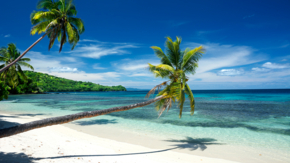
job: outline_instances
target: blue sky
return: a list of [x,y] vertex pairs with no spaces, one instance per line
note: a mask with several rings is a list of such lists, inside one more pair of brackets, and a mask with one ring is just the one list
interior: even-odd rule
[[[153,77],[146,69],[147,63],[158,64],[159,60],[154,54],[150,46],[158,46],[164,49],[165,36],[173,37],[178,36],[182,37],[182,49],[188,47],[192,48],[203,45],[207,51],[199,63],[199,67],[195,75],[190,75],[189,85],[193,89],[233,89],[290,88],[290,0],[284,0],[275,1],[269,0],[257,0],[253,1],[247,0],[205,0],[201,1],[185,0],[176,1],[170,0],[148,0],[144,1],[128,0],[74,0],[78,11],[77,17],[82,18],[85,24],[85,32],[81,35],[81,39],[74,51],[70,51],[70,46],[66,45],[61,53],[58,53],[58,43],[48,52],[48,38],[43,40],[32,49],[26,56],[31,58],[31,63],[37,71],[75,80],[88,81],[105,85],[122,85],[133,88],[150,88],[162,81]],[[30,30],[32,26],[30,22],[30,13],[36,9],[36,0],[23,1],[16,0],[1,2],[0,11],[1,18],[0,31],[0,47],[12,42],[16,44],[20,51],[23,51],[42,35],[30,36]]]

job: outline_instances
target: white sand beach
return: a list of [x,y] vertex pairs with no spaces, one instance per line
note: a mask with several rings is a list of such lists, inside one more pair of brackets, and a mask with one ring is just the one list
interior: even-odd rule
[[[228,146],[210,145],[207,149],[203,151],[199,149],[193,150],[180,149],[176,146],[167,146],[150,137],[133,135],[120,130],[115,131],[109,130],[104,127],[96,126],[95,130],[99,132],[101,137],[89,134],[72,129],[63,125],[57,125],[33,130],[13,136],[0,139],[0,162],[38,162],[42,163],[51,162],[85,162],[108,163],[191,163],[195,162],[212,163],[257,162],[286,162],[287,157],[284,158],[280,156],[276,157],[272,155],[259,154],[259,151],[243,151],[243,149],[237,149]],[[24,123],[40,119],[30,116],[14,116],[11,114],[1,114],[1,128],[17,123]],[[138,144],[148,144],[149,146],[142,146]],[[80,130],[87,130],[83,126]],[[137,143],[138,139],[143,143]],[[107,136],[109,138],[103,138]]]
[[[232,163],[235,161],[229,161],[221,159],[211,158],[186,154],[170,151],[170,149],[153,149],[131,144],[119,142],[114,140],[106,139],[79,132],[61,125],[57,125],[34,130],[13,136],[0,139],[0,162],[39,162],[43,163],[50,162],[89,162],[112,163],[165,163],[173,163],[177,162],[184,163],[196,162],[221,163]],[[0,114],[7,117],[1,119],[10,122],[23,123],[35,120],[37,119],[25,116],[17,118],[9,118],[9,115]]]

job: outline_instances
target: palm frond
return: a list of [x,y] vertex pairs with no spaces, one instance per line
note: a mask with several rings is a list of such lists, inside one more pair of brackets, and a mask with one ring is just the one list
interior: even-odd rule
[[49,48],[48,50],[50,50],[52,47],[55,41],[55,39],[56,39],[59,32],[60,28],[55,27],[52,31],[49,36],[50,39]]
[[184,90],[180,89],[181,91],[181,93],[179,101],[179,110],[180,108],[179,114],[179,118],[181,118],[183,109],[184,101],[185,101],[185,97],[184,92],[185,94]]
[[66,41],[66,32],[65,27],[62,27],[62,35],[60,45],[59,52],[61,52],[63,46]]
[[159,118],[166,109],[169,110],[172,105],[171,100],[171,98],[167,98],[163,100],[165,101],[161,103],[159,107],[158,105],[159,110],[158,108],[159,113],[158,118]]
[[40,23],[32,27],[30,34],[33,35],[37,33],[37,31],[39,35],[40,34],[46,31],[47,30],[47,26],[51,23],[48,21],[43,21],[45,22],[40,22]]
[[179,60],[180,62],[181,53],[179,49],[179,45],[178,41],[180,40],[173,42],[172,39],[169,37],[168,36],[165,45],[166,43],[166,53],[172,65],[176,67],[176,69],[178,68],[180,63]]
[[34,70],[33,66],[28,63],[27,63],[23,61],[18,61],[17,64],[18,64],[25,67],[30,68],[32,70]]
[[17,74],[18,74],[17,79],[18,81],[18,76],[22,78],[26,83],[28,80],[27,76],[26,76],[19,65],[17,65],[17,71],[18,69]]
[[160,69],[171,72],[172,74],[174,72],[174,68],[172,66],[164,64],[160,64],[156,66],[156,69]]
[[47,9],[47,10],[51,9],[58,8],[59,3],[57,2],[55,2],[51,0],[40,0],[37,4],[37,9]]
[[79,18],[69,17],[68,20],[71,24],[75,26],[80,34],[82,34],[85,30],[83,21]]
[[7,58],[0,56],[0,62],[6,62],[7,60]]
[[76,16],[77,12],[75,5],[73,4],[73,0],[67,0],[66,3],[66,7],[65,11],[68,16]]
[[57,18],[51,21],[50,22],[46,27],[46,31],[47,30],[56,26],[60,26],[59,23],[59,18]]
[[194,113],[195,104],[195,100],[192,92],[189,86],[188,85],[187,83],[185,86],[185,93],[187,94],[190,101],[191,113],[192,116]]
[[51,11],[37,11],[39,12],[35,12],[32,18],[32,20],[44,19],[48,19],[55,16],[55,12]]
[[80,38],[78,31],[74,26],[72,26],[75,33],[75,36],[72,43],[72,47],[71,50],[73,50],[77,44]]
[[149,67],[149,71],[151,72],[156,76],[154,77],[169,78],[169,75],[173,73],[169,71],[158,67],[150,64],[151,63],[148,63]]
[[169,59],[164,53],[161,48],[156,46],[152,46],[151,48],[153,49],[157,57],[161,59],[161,63],[164,64],[166,64],[172,66],[172,65]]
[[65,25],[68,36],[69,43],[72,43],[74,39],[75,35],[75,30],[74,32],[73,28],[69,22],[68,21]]
[[194,66],[194,63],[197,63],[199,59],[202,55],[204,53],[204,49],[201,45],[200,47],[195,48],[191,50],[187,48],[184,53],[181,69],[186,68],[188,66]]
[[28,60],[28,62],[32,60],[29,58],[22,58],[18,61],[23,61],[27,62]]
[[148,98],[150,97],[150,95],[155,93],[156,89],[158,89],[158,93],[160,89],[164,86],[166,86],[168,81],[167,81],[162,83],[158,85],[157,85],[150,90],[146,95],[145,97]]

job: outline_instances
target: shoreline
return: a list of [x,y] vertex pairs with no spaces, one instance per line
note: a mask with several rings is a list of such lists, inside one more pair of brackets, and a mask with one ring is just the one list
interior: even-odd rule
[[[220,163],[234,163],[234,161],[230,161],[223,159],[213,158],[176,152],[173,147],[169,148],[162,148],[154,149],[132,144],[95,136],[74,130],[62,125],[56,125],[30,131],[9,137],[0,139],[0,161],[9,162],[18,161],[22,160],[24,162],[48,162],[52,161],[61,162],[118,162],[130,163],[132,162],[151,163],[163,163],[178,162],[182,163],[197,162]],[[17,123],[25,123],[39,119],[40,118],[25,116],[18,116],[16,117],[11,114],[1,114],[1,120],[6,122],[7,124],[1,123],[4,128],[10,124]]]
[[[71,123],[63,125],[57,125],[33,130],[6,138],[0,139],[0,152],[10,152],[23,153],[32,157],[57,157],[62,160],[72,155],[86,155],[91,154],[91,150],[96,147],[92,147],[79,150],[80,144],[74,144],[68,149],[65,144],[67,143],[62,139],[76,139],[76,142],[82,142],[80,146],[90,146],[91,142],[98,141],[94,146],[105,148],[111,152],[105,154],[112,155],[112,151],[117,152],[118,155],[123,156],[124,152],[130,153],[142,153],[147,157],[140,159],[145,162],[153,162],[160,159],[166,162],[192,162],[192,160],[207,162],[250,162],[256,163],[263,162],[286,162],[285,160],[289,159],[289,156],[280,154],[275,157],[275,152],[266,152],[265,150],[261,149],[237,146],[232,146],[224,144],[206,143],[203,144],[194,140],[192,142],[184,143],[183,140],[178,140],[181,142],[176,142],[165,141],[157,137],[153,137],[149,134],[144,135],[144,133],[135,133],[125,129],[106,125],[106,126],[99,125],[89,126],[81,126]],[[48,135],[44,133],[49,133],[53,134],[49,138],[48,143],[52,145],[44,151],[52,151],[56,150],[51,146],[58,146],[70,152],[63,155],[49,152],[49,153],[36,154],[39,147],[35,146],[33,150],[24,151],[21,149],[11,149],[11,145],[23,144],[24,143],[32,148],[34,145],[34,138],[39,139],[45,139],[41,142],[45,143]],[[48,116],[39,116],[35,117],[27,116],[16,116],[11,113],[0,113],[0,122],[2,120],[19,123],[24,123],[44,118]],[[105,157],[101,162],[110,160],[113,162],[112,158]],[[54,142],[53,140],[62,140],[61,142]],[[126,156],[132,161],[131,155]],[[138,160],[141,156],[138,154],[133,154],[138,156]],[[70,158],[69,160],[73,161],[76,158]],[[121,158],[116,160],[116,162],[120,162]],[[118,149],[123,152],[118,153]],[[86,157],[82,159],[88,161]],[[136,160],[134,162],[140,162],[142,161]],[[45,160],[41,160],[40,162],[45,162]],[[124,160],[124,162],[128,162],[128,160]],[[99,142],[106,142],[105,144]]]

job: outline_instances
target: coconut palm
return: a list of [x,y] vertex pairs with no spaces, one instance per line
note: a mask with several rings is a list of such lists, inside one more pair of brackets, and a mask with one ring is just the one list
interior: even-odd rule
[[170,80],[162,83],[153,88],[147,95],[152,94],[157,88],[161,88],[162,86],[166,86],[163,90],[158,93],[157,97],[147,101],[130,105],[110,108],[109,109],[90,111],[84,112],[63,116],[45,119],[23,124],[17,126],[4,129],[0,129],[0,138],[6,137],[24,132],[38,128],[54,125],[66,123],[76,120],[87,118],[94,117],[111,113],[116,112],[124,111],[136,108],[145,106],[156,102],[156,106],[161,113],[166,109],[163,108],[170,108],[172,103],[173,102],[178,101],[179,103],[180,111],[182,112],[185,94],[188,94],[191,102],[191,111],[193,114],[194,108],[194,99],[191,91],[189,87],[186,83],[188,79],[185,75],[190,73],[194,74],[195,70],[197,67],[197,62],[201,55],[204,51],[201,46],[192,50],[188,48],[184,51],[181,51],[179,47],[181,39],[177,37],[177,39],[174,43],[168,36],[166,43],[167,49],[165,55],[162,51],[160,47],[152,47],[156,54],[161,60],[161,64],[156,66],[149,64],[150,70],[156,77],[169,78]]
[[[14,88],[14,87],[18,85],[19,81],[19,77],[20,77],[25,81],[27,81],[27,77],[26,76],[22,70],[21,66],[23,66],[32,69],[30,70],[34,70],[34,69],[28,62],[31,60],[28,58],[22,58],[19,60],[13,65],[7,69],[0,73],[0,77],[2,81],[6,82],[11,86]],[[5,47],[0,48],[0,64],[1,62],[4,64],[0,65],[0,68],[2,68],[11,63],[20,56],[20,52],[17,49],[15,44],[11,43],[9,43],[7,48]]]
[[190,88],[187,83],[188,79],[188,74],[195,74],[195,71],[198,66],[198,61],[204,52],[204,50],[202,46],[193,49],[187,48],[183,51],[180,48],[181,38],[177,37],[174,43],[171,38],[167,36],[166,45],[166,53],[164,53],[160,47],[154,46],[151,47],[154,51],[157,57],[161,58],[161,64],[154,66],[149,63],[149,70],[156,76],[154,77],[169,79],[169,80],[162,83],[156,86],[148,92],[147,97],[154,93],[156,89],[160,89],[162,87],[166,87],[156,95],[158,96],[164,96],[166,97],[155,103],[156,109],[160,112],[159,117],[165,109],[169,110],[172,106],[172,102],[179,102],[179,116],[181,119],[183,107],[185,99],[185,95],[186,93],[190,101],[191,115],[194,113],[195,102],[193,94]]
[[48,50],[52,47],[56,38],[57,38],[60,43],[59,53],[61,52],[63,45],[68,41],[72,46],[72,51],[79,40],[80,36],[78,36],[84,32],[84,26],[83,22],[80,18],[76,18],[77,11],[75,6],[71,0],[60,0],[56,1],[52,0],[39,0],[37,7],[41,11],[34,11],[31,15],[31,21],[34,26],[33,26],[31,30],[31,34],[33,35],[37,33],[39,34],[43,33],[45,34],[35,42],[16,59],[12,62],[4,67],[5,68],[0,69],[0,73],[7,69],[18,61],[32,48],[39,42],[47,35],[50,40],[49,43]]

